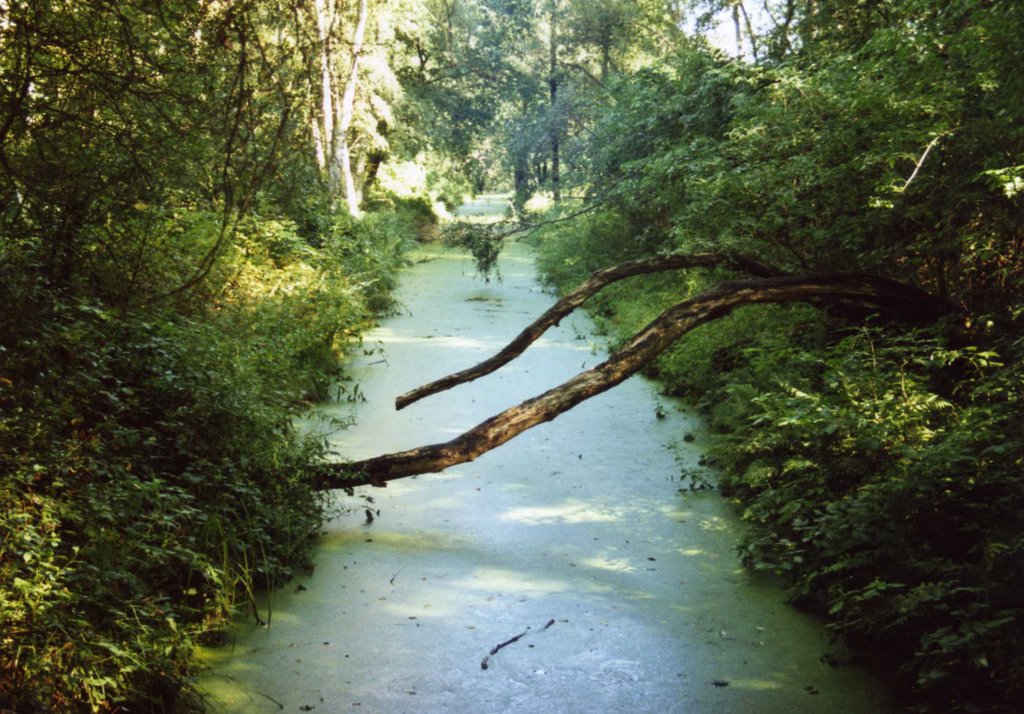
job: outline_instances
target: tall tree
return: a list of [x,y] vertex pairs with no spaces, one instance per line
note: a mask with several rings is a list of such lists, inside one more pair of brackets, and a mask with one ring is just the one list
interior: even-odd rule
[[549,89],[550,111],[549,129],[551,149],[551,162],[550,185],[553,199],[557,204],[561,199],[561,130],[556,119],[558,115],[558,93],[560,77],[559,54],[561,11],[559,0],[548,0],[547,14],[548,18],[548,50],[549,56],[547,81]]
[[[230,242],[239,218],[253,208],[291,131],[298,94],[291,67],[292,43],[283,33],[270,32],[266,20],[284,10],[271,0],[258,6],[228,7],[186,0],[157,4],[139,0],[113,4],[13,0],[5,5],[0,70],[5,76],[0,103],[0,203],[4,232],[39,254],[39,265],[54,285],[95,291],[118,303],[152,299],[158,282],[165,296],[179,296],[201,285]],[[211,211],[219,216],[217,228],[188,247],[190,261],[169,261],[167,248],[155,238],[165,216],[178,209]],[[175,276],[171,284],[142,278],[162,269]]]
[[532,188],[546,188],[557,202],[563,195],[567,181],[579,181],[580,177],[568,178],[576,163],[576,137],[587,132],[599,106],[615,101],[608,86],[612,75],[656,62],[682,38],[677,22],[678,14],[671,4],[660,0],[629,1],[625,0],[533,0],[533,7],[522,15],[532,23],[530,31],[516,37],[517,43],[506,52],[516,64],[515,89],[507,94],[505,135],[519,203]]
[[[337,0],[313,0],[312,10],[316,23],[320,72],[318,113],[313,120],[314,149],[318,164],[326,175],[331,193],[344,203],[349,213],[354,216],[360,214],[360,198],[353,172],[353,157],[351,132],[356,109],[355,105],[360,76],[360,67],[364,59],[364,45],[367,25],[370,12],[368,0],[357,0],[354,17],[349,16],[346,5],[339,5]],[[341,50],[346,44],[349,49],[348,53]],[[351,23],[351,35],[346,31]]]
[[334,145],[344,184],[344,194],[349,212],[353,215],[358,215],[360,198],[357,193],[352,170],[352,154],[349,134],[354,116],[356,92],[359,76],[360,65],[363,58],[363,47],[366,29],[368,10],[367,0],[359,0],[355,26],[353,32],[349,67],[339,107],[336,129],[337,137]]

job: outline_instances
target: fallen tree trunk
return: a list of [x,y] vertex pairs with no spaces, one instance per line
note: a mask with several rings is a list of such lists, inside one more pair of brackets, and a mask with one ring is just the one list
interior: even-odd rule
[[[640,370],[684,335],[702,324],[721,318],[743,305],[800,301],[854,303],[873,307],[888,315],[914,322],[930,322],[950,312],[950,305],[914,287],[882,278],[859,275],[835,274],[830,275],[780,276],[727,282],[665,310],[620,350],[596,367],[581,373],[559,386],[497,414],[450,441],[354,462],[325,464],[317,468],[316,485],[318,489],[348,488],[367,485],[382,487],[389,481],[418,474],[438,472],[451,466],[470,461],[510,440],[533,426],[551,420],[580,403],[617,385]],[[541,318],[516,340],[526,340],[546,318]],[[466,378],[453,381],[454,377],[433,383],[453,386]],[[559,310],[553,308],[544,314],[557,322]],[[478,366],[458,374],[474,374],[482,369]],[[541,333],[537,334],[519,348],[520,352]],[[486,366],[496,359],[481,363]]]

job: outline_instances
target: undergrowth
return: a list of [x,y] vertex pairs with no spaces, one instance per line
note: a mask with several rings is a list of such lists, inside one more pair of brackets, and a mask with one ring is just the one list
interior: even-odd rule
[[[796,603],[826,615],[835,635],[866,651],[882,651],[895,662],[906,706],[920,712],[1013,712],[1024,699],[1024,610],[1019,595],[1024,589],[1024,439],[1018,426],[1024,419],[1024,346],[1018,322],[989,321],[985,332],[909,331],[898,326],[850,327],[808,306],[747,308],[693,331],[650,367],[667,391],[683,395],[701,407],[715,436],[710,458],[719,470],[722,493],[735,499],[748,529],[737,549],[746,566],[781,575]],[[607,218],[545,232],[538,241],[542,273],[557,290],[570,290],[592,270],[630,257],[630,245]],[[673,274],[632,279],[605,291],[588,306],[615,346],[669,305],[690,295],[717,277]]]
[[[308,466],[324,453],[321,442],[297,434],[291,420],[312,399],[323,397],[339,369],[339,359],[376,315],[392,307],[391,291],[412,226],[395,215],[370,215],[358,224],[342,216],[326,222],[318,248],[288,220],[253,219],[240,226],[237,240],[195,303],[151,302],[139,295],[131,307],[114,306],[100,298],[54,292],[32,270],[33,246],[8,244],[0,259],[0,467],[0,709],[16,711],[183,711],[200,706],[189,688],[194,672],[191,654],[197,643],[216,641],[232,616],[243,610],[255,616],[256,589],[282,584],[309,563],[309,547],[323,520],[326,504],[306,480]],[[158,291],[161,283],[152,278],[146,284]]]

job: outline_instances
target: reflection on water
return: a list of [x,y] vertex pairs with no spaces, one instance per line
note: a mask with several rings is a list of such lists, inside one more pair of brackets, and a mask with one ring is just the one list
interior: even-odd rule
[[452,587],[488,592],[515,593],[528,593],[534,595],[565,592],[570,589],[570,585],[567,581],[538,578],[528,573],[505,569],[490,568],[476,569],[469,577],[452,583]]
[[634,572],[636,568],[628,559],[622,558],[610,558],[603,554],[593,557],[583,558],[580,562],[586,566],[611,572],[630,573]]
[[551,506],[529,507],[514,508],[500,515],[500,520],[513,521],[529,525],[536,525],[560,523],[565,524],[612,522],[619,520],[624,509],[610,509],[592,505],[575,499],[568,499],[561,504]]
[[[369,526],[361,510],[330,523],[317,548],[316,571],[274,593],[272,627],[239,623],[230,647],[207,652],[213,668],[202,682],[218,712],[544,712],[828,713],[849,714],[888,711],[882,691],[865,673],[852,668],[832,669],[821,662],[830,645],[822,624],[789,608],[774,584],[741,570],[735,556],[736,522],[727,504],[714,493],[680,493],[680,468],[695,468],[701,456],[701,442],[683,443],[680,435],[697,431],[695,418],[643,380],[634,379],[472,462],[442,474],[407,479],[370,493],[381,513]],[[561,381],[600,358],[589,354],[587,320],[573,315],[519,360],[492,376],[394,412],[394,396],[481,360],[553,302],[530,278],[528,252],[515,246],[502,260],[503,282],[485,284],[474,275],[471,260],[435,249],[407,275],[399,297],[407,308],[366,340],[383,348],[351,368],[365,403],[340,402],[322,410],[333,419],[357,418],[358,426],[329,434],[332,447],[345,457],[360,458],[441,440]],[[523,637],[490,655],[493,648],[522,633]]]

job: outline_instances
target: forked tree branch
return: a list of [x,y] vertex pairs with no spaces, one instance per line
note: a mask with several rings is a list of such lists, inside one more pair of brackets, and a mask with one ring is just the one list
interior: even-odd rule
[[889,315],[914,322],[932,322],[952,310],[947,303],[916,288],[886,279],[862,275],[834,274],[773,277],[727,282],[667,309],[617,352],[600,365],[579,374],[559,386],[495,415],[450,441],[354,462],[326,464],[316,468],[315,484],[318,489],[351,488],[364,485],[385,486],[388,481],[414,475],[441,471],[451,466],[470,461],[510,440],[533,426],[551,420],[580,403],[617,385],[640,370],[684,335],[701,325],[727,315],[740,306],[762,303],[783,303],[801,301],[855,303],[876,308]]
[[494,356],[474,366],[419,387],[396,398],[396,409],[400,410],[422,399],[494,372],[520,355],[548,329],[559,324],[561,320],[583,304],[590,297],[611,283],[642,274],[690,268],[706,268],[723,267],[760,277],[779,276],[779,271],[747,258],[708,253],[684,255],[672,255],[629,261],[595,272],[583,283],[556,303],[526,328]]

